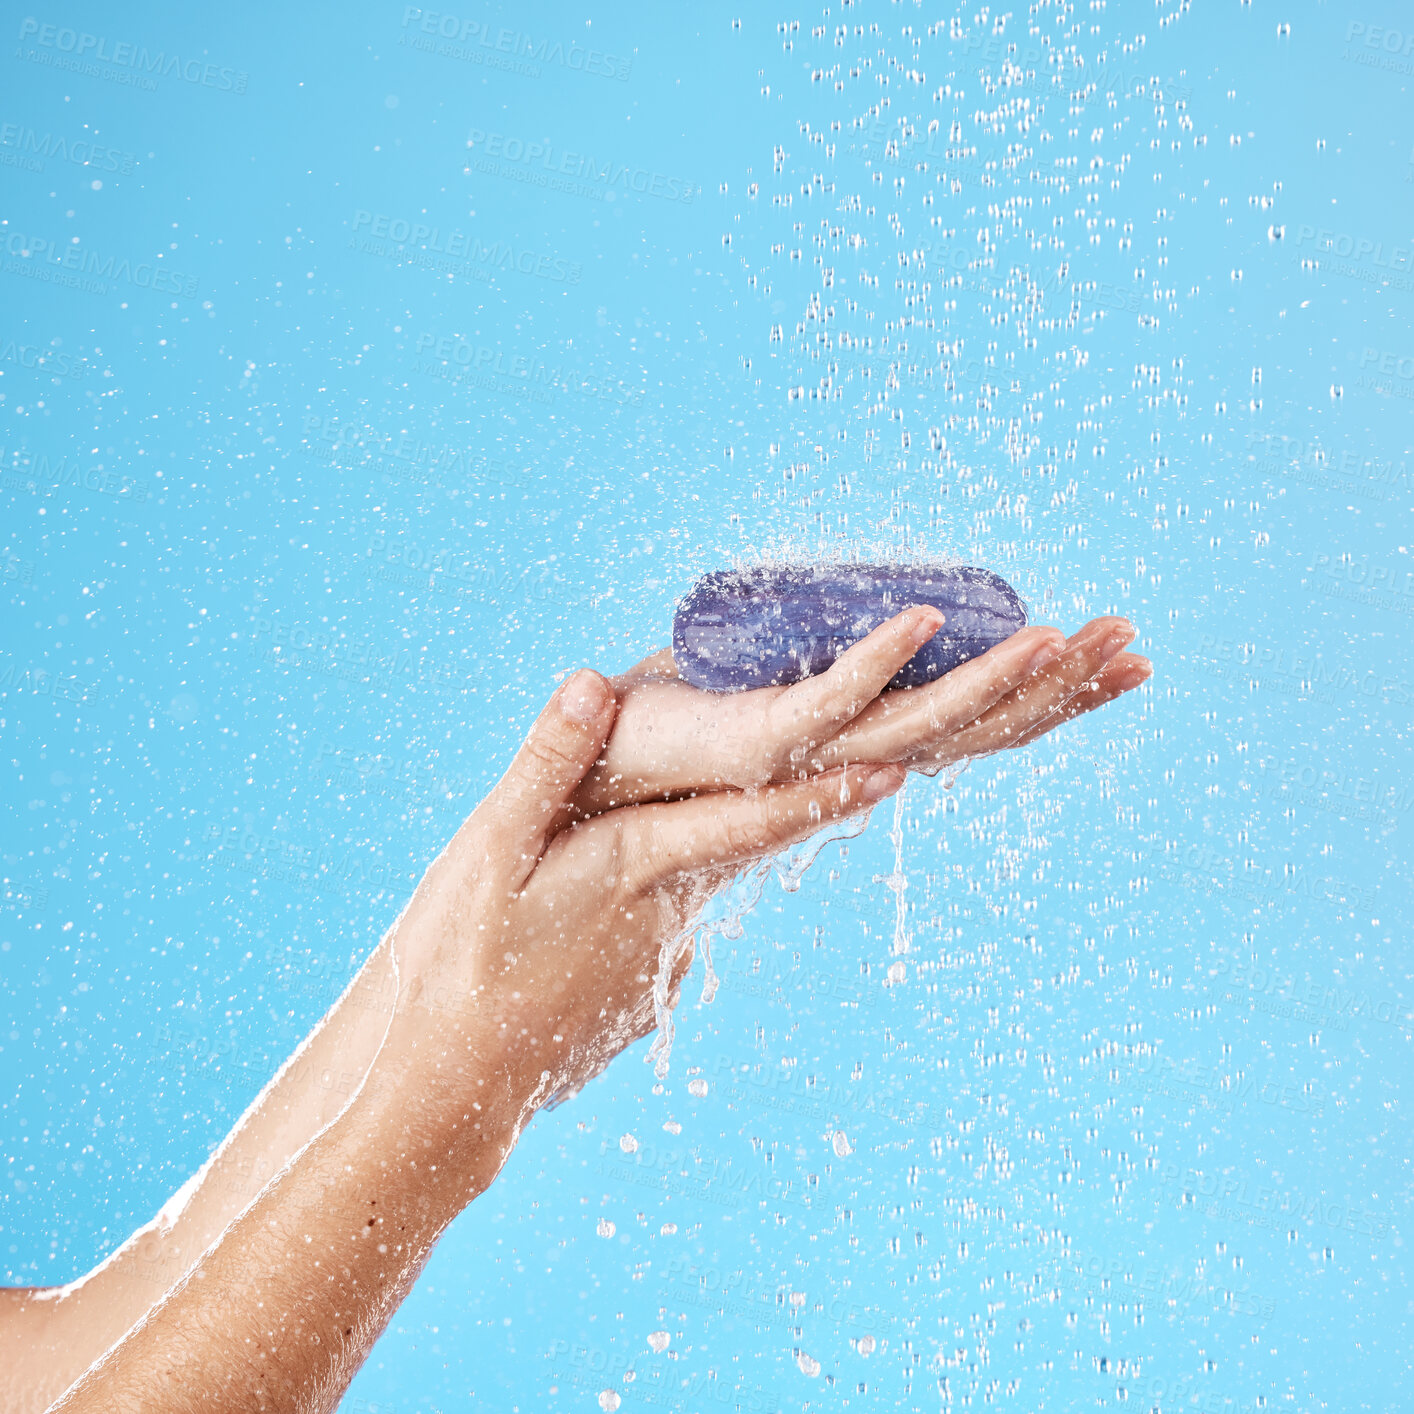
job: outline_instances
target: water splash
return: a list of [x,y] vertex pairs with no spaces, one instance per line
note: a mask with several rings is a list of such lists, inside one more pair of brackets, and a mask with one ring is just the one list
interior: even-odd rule
[[867,810],[838,822],[782,853],[758,861],[734,880],[728,888],[713,896],[682,930],[662,942],[653,987],[653,1000],[657,1033],[645,1059],[652,1063],[658,1080],[667,1077],[674,1036],[673,1012],[670,1003],[670,985],[674,968],[696,938],[705,963],[701,1003],[711,1004],[719,984],[712,961],[711,942],[715,936],[734,942],[744,934],[744,919],[761,898],[769,878],[774,874],[785,893],[798,892],[804,877],[828,844],[858,837],[867,826],[872,812]]
[[[889,836],[894,848],[894,865],[891,874],[874,876],[874,882],[884,884],[895,895],[895,923],[892,953],[895,958],[905,955],[911,950],[911,937],[907,929],[905,896],[907,888],[907,876],[903,862],[904,814],[907,782],[894,797],[894,812]],[[889,967],[889,978],[891,983],[902,979],[903,964],[894,964]]]
[[[910,767],[911,773],[927,776],[931,779],[940,778],[943,789],[951,791],[961,776],[976,757],[964,756],[953,761],[945,763],[914,765]],[[995,751],[980,754],[984,756],[1000,754]]]

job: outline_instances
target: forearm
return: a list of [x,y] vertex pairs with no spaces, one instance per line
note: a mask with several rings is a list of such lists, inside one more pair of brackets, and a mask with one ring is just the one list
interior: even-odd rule
[[89,1274],[66,1288],[11,1295],[0,1323],[0,1403],[17,1414],[38,1414],[131,1329],[178,1282],[276,1174],[353,1100],[387,1032],[395,995],[395,976],[386,939],[373,953],[350,986],[251,1105],[190,1186]]
[[411,1077],[401,1047],[385,1066],[382,1058],[355,1101],[225,1233],[184,1282],[54,1407],[72,1414],[173,1414],[266,1411],[278,1414],[332,1410],[452,1218],[493,1180],[533,1108],[501,1072],[490,1083],[478,1062]]

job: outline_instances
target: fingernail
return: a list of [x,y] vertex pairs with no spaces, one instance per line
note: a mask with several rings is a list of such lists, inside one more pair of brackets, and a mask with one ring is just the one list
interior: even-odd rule
[[902,783],[906,775],[906,769],[895,765],[877,769],[864,779],[861,790],[862,798],[866,804],[872,804],[894,793]]
[[1058,658],[1065,649],[1066,644],[1063,640],[1059,642],[1053,639],[1046,639],[1035,650],[1028,661],[1026,668],[1028,674],[1036,672]]
[[910,638],[913,645],[921,645],[931,639],[946,621],[945,615],[939,610],[929,607],[912,628]]
[[1103,660],[1107,661],[1124,649],[1135,637],[1135,631],[1131,625],[1126,624],[1124,627],[1111,630],[1105,637],[1100,648],[1100,653]]
[[1121,676],[1119,685],[1123,691],[1132,690],[1140,686],[1151,678],[1153,674],[1153,664],[1145,660],[1128,667]]
[[587,725],[595,721],[604,709],[606,697],[603,681],[595,672],[581,668],[568,682],[562,690],[560,698],[560,709],[567,718],[582,725]]

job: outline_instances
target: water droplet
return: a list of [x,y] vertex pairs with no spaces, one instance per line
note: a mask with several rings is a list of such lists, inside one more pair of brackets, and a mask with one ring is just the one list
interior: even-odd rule
[[876,1347],[876,1343],[875,1338],[871,1335],[867,1334],[857,1339],[856,1348],[860,1354],[866,1356],[872,1354]]
[[682,1124],[673,1120],[664,1121],[663,1129],[667,1132],[676,1136],[682,1132]]
[[701,1098],[707,1095],[709,1088],[709,1084],[707,1080],[702,1078],[693,1078],[688,1083],[688,1090],[690,1094],[697,1098]]
[[662,1353],[668,1346],[670,1342],[670,1334],[665,1330],[659,1330],[649,1334],[647,1338],[650,1348],[656,1353]]
[[616,1226],[614,1222],[606,1218],[600,1218],[597,1224],[596,1231],[599,1236],[606,1239],[611,1238],[615,1235],[616,1230]]
[[611,1413],[619,1408],[621,1403],[621,1396],[614,1389],[605,1389],[599,1394],[598,1401],[600,1408]]
[[820,1363],[803,1351],[797,1351],[797,1365],[807,1377],[814,1378],[820,1373]]
[[853,1148],[844,1130],[836,1130],[832,1137],[832,1143],[835,1154],[840,1157],[846,1157],[853,1153]]
[[623,1153],[632,1153],[636,1152],[639,1146],[636,1137],[630,1133],[626,1133],[621,1138],[618,1145]]

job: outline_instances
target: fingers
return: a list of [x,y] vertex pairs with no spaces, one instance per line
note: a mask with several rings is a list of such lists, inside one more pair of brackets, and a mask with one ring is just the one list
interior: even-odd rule
[[535,722],[505,774],[473,816],[483,843],[512,869],[516,888],[534,867],[574,793],[602,751],[617,710],[616,698],[603,678],[591,669],[581,669],[560,687]]
[[625,875],[636,893],[698,871],[732,868],[779,851],[817,832],[824,824],[863,810],[892,794],[902,785],[907,770],[899,765],[853,767],[796,783],[765,788],[754,792],[723,792],[675,803],[643,806],[622,812],[619,822]]
[[1121,653],[1104,666],[1093,681],[1085,685],[1046,719],[1029,730],[1012,743],[1013,748],[1023,747],[1067,721],[1096,709],[1140,686],[1152,676],[1153,668],[1148,659],[1135,654]]
[[1016,633],[1002,643],[926,686],[884,695],[816,756],[821,768],[862,760],[877,761],[903,760],[928,755],[954,733],[975,720],[1028,677],[1056,659],[1066,646],[1058,629],[1033,626]]
[[880,695],[893,678],[943,624],[945,616],[936,608],[919,605],[893,617],[843,653],[827,671],[790,687],[772,704],[769,731],[776,746],[794,750],[798,761],[813,747],[830,739]]
[[1064,652],[1050,666],[999,700],[991,709],[954,736],[938,759],[953,760],[1016,746],[1033,735],[1116,656],[1135,637],[1135,629],[1125,618],[1106,616],[1092,621],[1069,639]]
[[676,678],[678,674],[671,648],[665,648],[651,655],[615,677],[614,683],[624,683],[645,677],[666,678]]

